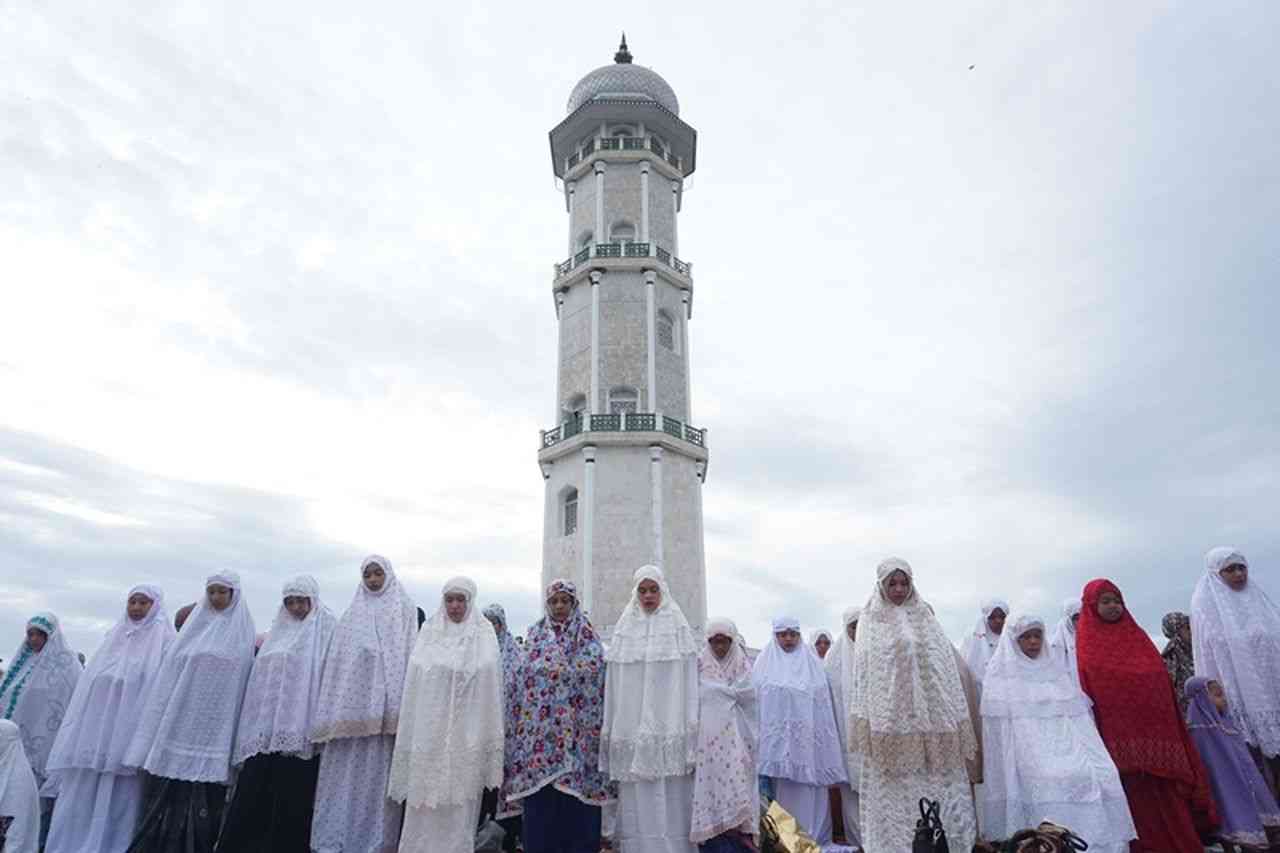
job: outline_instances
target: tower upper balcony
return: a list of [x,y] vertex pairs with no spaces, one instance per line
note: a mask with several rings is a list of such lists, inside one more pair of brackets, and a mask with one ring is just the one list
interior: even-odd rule
[[672,177],[681,178],[692,173],[696,167],[696,131],[679,118],[679,104],[674,91],[660,75],[648,68],[634,64],[624,37],[613,63],[592,71],[575,86],[568,101],[566,118],[549,133],[554,174],[561,179],[572,179],[593,160],[606,157],[611,160],[648,159],[656,161]]

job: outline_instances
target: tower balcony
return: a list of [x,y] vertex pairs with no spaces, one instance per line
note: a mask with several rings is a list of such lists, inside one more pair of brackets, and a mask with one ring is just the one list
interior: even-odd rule
[[579,165],[588,162],[595,156],[603,156],[616,157],[618,152],[634,152],[633,156],[647,156],[671,167],[681,176],[686,175],[684,158],[676,154],[673,149],[652,135],[612,137],[598,135],[583,142],[572,151],[563,161],[563,171],[566,175]]
[[581,414],[563,422],[552,429],[540,431],[540,459],[561,454],[557,451],[572,449],[566,445],[591,444],[633,444],[638,440],[652,444],[666,444],[704,462],[708,459],[707,430],[698,428],[661,413],[623,413],[605,414]]
[[554,265],[554,276],[557,281],[572,274],[575,270],[593,259],[647,259],[652,258],[686,279],[692,279],[692,264],[676,257],[668,250],[651,242],[614,242],[610,243],[598,243],[585,247],[566,260]]

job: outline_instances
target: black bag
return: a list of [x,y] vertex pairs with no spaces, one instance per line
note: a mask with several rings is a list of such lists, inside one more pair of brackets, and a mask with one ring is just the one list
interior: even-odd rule
[[950,853],[947,839],[940,817],[940,807],[938,801],[931,801],[926,798],[921,798],[919,802],[921,817],[918,821],[913,841],[912,853]]
[[1085,841],[1066,828],[1047,821],[1041,823],[1037,828],[1020,831],[1008,840],[1004,849],[1007,853],[1077,853],[1088,850],[1089,846]]

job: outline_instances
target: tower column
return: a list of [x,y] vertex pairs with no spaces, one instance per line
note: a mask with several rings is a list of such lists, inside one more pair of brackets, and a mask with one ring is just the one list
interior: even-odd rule
[[664,562],[663,555],[663,514],[662,461],[663,449],[656,445],[650,447],[651,469],[651,502],[653,546],[653,564],[662,567]]
[[595,243],[602,243],[607,242],[608,236],[605,231],[604,204],[604,175],[606,167],[604,162],[599,160],[594,163],[594,171],[596,179],[595,206]]
[[672,246],[671,251],[673,255],[678,255],[679,250],[678,243],[678,228],[676,226],[678,211],[678,199],[680,184],[679,180],[671,179],[672,201],[672,206],[671,211],[673,227],[672,228]]
[[693,416],[691,389],[691,355],[689,348],[688,323],[691,318],[690,295],[688,290],[681,290],[683,320],[680,325],[681,341],[681,348],[684,358],[684,367],[686,411],[686,422],[692,422]]
[[568,253],[571,258],[576,251],[573,229],[573,216],[575,207],[576,195],[575,197],[576,182],[570,180],[567,185],[569,224],[570,229],[568,237]]
[[644,276],[646,287],[647,355],[647,376],[646,399],[645,404],[649,412],[657,412],[656,379],[656,296],[655,292],[656,278],[656,273],[651,270],[645,272]]
[[561,379],[564,312],[565,290],[560,290],[555,294],[557,322],[556,365],[555,401],[552,424],[560,424],[562,416],[562,394]]
[[591,359],[589,412],[593,414],[600,414],[599,401],[599,388],[600,356],[599,346],[600,336],[600,304],[599,285],[604,273],[598,271],[594,271],[590,273],[591,287]]
[[641,209],[640,242],[649,244],[650,236],[649,191],[649,182],[650,164],[647,160],[640,163],[641,185]]
[[595,494],[595,457],[596,447],[586,445],[582,450],[584,465],[584,480],[583,499],[580,503],[583,513],[582,525],[583,547],[582,553],[583,579],[581,591],[583,608],[590,614],[593,598],[593,537]]

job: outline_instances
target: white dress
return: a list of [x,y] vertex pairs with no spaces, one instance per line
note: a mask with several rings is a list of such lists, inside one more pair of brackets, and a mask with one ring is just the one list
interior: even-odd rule
[[321,754],[311,845],[314,853],[393,853],[399,845],[403,807],[387,798],[386,789],[395,743],[394,735],[374,735],[357,738],[343,738],[326,743]]
[[616,849],[621,853],[694,853],[696,847],[689,839],[694,788],[694,775],[668,776],[653,780],[619,782]]

